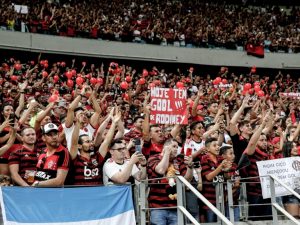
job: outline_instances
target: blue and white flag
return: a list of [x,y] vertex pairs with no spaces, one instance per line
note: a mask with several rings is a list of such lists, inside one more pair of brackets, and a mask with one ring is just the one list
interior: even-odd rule
[[20,225],[24,224],[41,225],[64,225],[62,224],[73,225],[136,225],[132,196],[130,186],[109,186],[105,187],[88,187],[66,188],[33,188],[11,187],[2,187],[0,193],[1,203],[4,225]]

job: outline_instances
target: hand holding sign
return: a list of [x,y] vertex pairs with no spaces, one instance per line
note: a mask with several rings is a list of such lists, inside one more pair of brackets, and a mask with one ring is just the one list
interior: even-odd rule
[[161,88],[155,87],[157,88],[151,88],[151,115],[150,122],[153,124],[182,124],[180,123],[187,124],[187,118],[185,117],[186,105],[186,101],[187,95],[185,89],[177,89]]

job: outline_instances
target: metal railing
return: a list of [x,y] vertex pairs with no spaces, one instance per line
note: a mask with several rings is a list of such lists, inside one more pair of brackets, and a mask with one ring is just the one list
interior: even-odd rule
[[184,215],[187,216],[190,221],[195,225],[201,225],[194,219],[195,220],[189,219],[193,216],[186,210],[182,210],[184,209],[183,204],[183,196],[185,196],[185,187],[189,188],[189,190],[193,192],[197,197],[199,199],[214,213],[216,214],[216,215],[224,224],[229,225],[233,225],[233,223],[228,220],[216,207],[212,204],[197,190],[183,177],[182,176],[178,176],[177,178],[176,176],[177,194],[177,199],[178,211],[177,209],[178,215],[178,224],[185,224],[185,220]]
[[[241,182],[239,204],[234,206],[233,193],[233,187],[234,183],[230,180],[225,183],[216,183],[216,207],[212,204],[189,182],[181,176],[176,177],[177,193],[177,207],[178,224],[184,225],[188,222],[197,225],[201,225],[191,214],[186,208],[186,199],[185,190],[188,189],[210,209],[216,215],[218,220],[217,224],[234,224],[235,222],[234,207],[240,207],[240,220],[245,221],[252,220],[248,213],[248,206],[271,205],[272,211],[269,216],[272,217],[272,224],[276,225],[280,223],[278,218],[286,220],[287,219],[295,224],[300,225],[300,222],[290,214],[283,208],[282,204],[277,202],[278,200],[275,194],[275,182],[277,182],[297,198],[300,199],[300,195],[277,178],[271,175],[270,178],[271,203],[255,204],[249,204],[247,198],[247,191],[246,189],[247,183],[252,183],[245,180],[258,178],[259,177],[241,178],[245,182]],[[151,180],[146,180],[140,183],[138,202],[140,209],[140,216],[139,220],[141,225],[145,225],[147,220],[146,211],[151,208],[146,208],[147,200],[146,202],[147,196],[146,191],[149,183],[150,184]],[[228,210],[225,214],[225,205]],[[224,186],[228,190],[224,191]],[[225,191],[228,194],[225,196]]]
[[293,195],[299,199],[300,199],[300,195],[292,189],[279,180],[278,178],[272,175],[270,175],[270,184],[271,198],[272,208],[273,220],[273,224],[276,225],[278,224],[278,219],[277,210],[281,212],[282,213],[293,222],[298,225],[300,225],[300,221],[297,220],[276,202],[275,185],[275,181],[285,188],[286,189]]
[[[185,225],[189,221],[195,225],[201,225],[188,211],[185,207],[185,192],[186,188],[187,188],[210,209],[211,209],[222,222],[227,225],[233,225],[233,223],[231,222],[212,204],[195,188],[185,178],[181,176],[176,176],[177,199],[177,207],[176,205],[177,210],[178,224]],[[152,179],[142,181],[139,185],[138,198],[139,199],[138,203],[140,211],[138,220],[140,225],[146,225],[147,219],[147,210],[152,209],[147,207],[147,191],[148,181],[150,185]],[[170,208],[155,208],[158,209],[172,209]],[[162,179],[164,178],[159,178]],[[156,180],[158,179],[153,179]]]
[[[266,204],[266,205],[270,205],[272,209],[272,224],[276,225],[279,224],[279,219],[278,221],[279,216],[288,218],[291,221],[296,224],[300,225],[300,221],[299,221],[290,214],[277,202],[277,198],[275,192],[275,181],[277,182],[287,190],[293,195],[299,199],[300,199],[300,195],[277,178],[272,175],[269,175],[270,179],[271,204]],[[248,207],[251,206],[248,202],[246,198],[247,195],[246,184],[252,182],[245,182],[241,183],[242,185],[240,196],[241,197],[242,195],[242,204],[238,205],[234,205],[233,200],[233,185],[232,181],[228,180],[227,183],[228,204],[229,208],[229,218],[231,222],[234,222],[234,212],[233,208],[236,206],[241,207],[245,207],[245,220],[251,219],[252,218],[248,217],[247,210],[248,212]],[[246,180],[255,178],[256,177],[253,177],[249,178],[244,178],[241,180]],[[282,213],[280,214],[282,215],[278,215],[278,212]],[[265,204],[255,204],[258,205],[263,205]],[[253,203],[252,206],[254,206]],[[221,185],[223,184],[218,184]]]

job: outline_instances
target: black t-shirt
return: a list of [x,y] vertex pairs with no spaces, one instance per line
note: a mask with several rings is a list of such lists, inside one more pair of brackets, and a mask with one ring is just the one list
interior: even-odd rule
[[230,136],[233,144],[233,148],[235,156],[235,163],[238,164],[241,157],[244,151],[247,147],[249,142],[249,140],[237,134]]

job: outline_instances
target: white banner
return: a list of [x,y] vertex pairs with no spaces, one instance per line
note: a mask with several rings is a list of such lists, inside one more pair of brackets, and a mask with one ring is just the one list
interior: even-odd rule
[[290,92],[292,93],[279,93],[280,96],[282,96],[294,99],[300,99],[300,93],[294,93]]
[[28,6],[24,5],[13,5],[14,7],[15,12],[23,14],[28,14]]
[[[271,197],[270,190],[270,178],[265,176],[272,175],[276,177],[286,185],[290,187],[291,189],[295,189],[299,185],[300,177],[300,157],[290,157],[286,158],[271,160],[257,162],[257,165],[261,183],[262,193],[264,199]],[[276,197],[290,195],[292,194],[275,181],[275,191]]]

